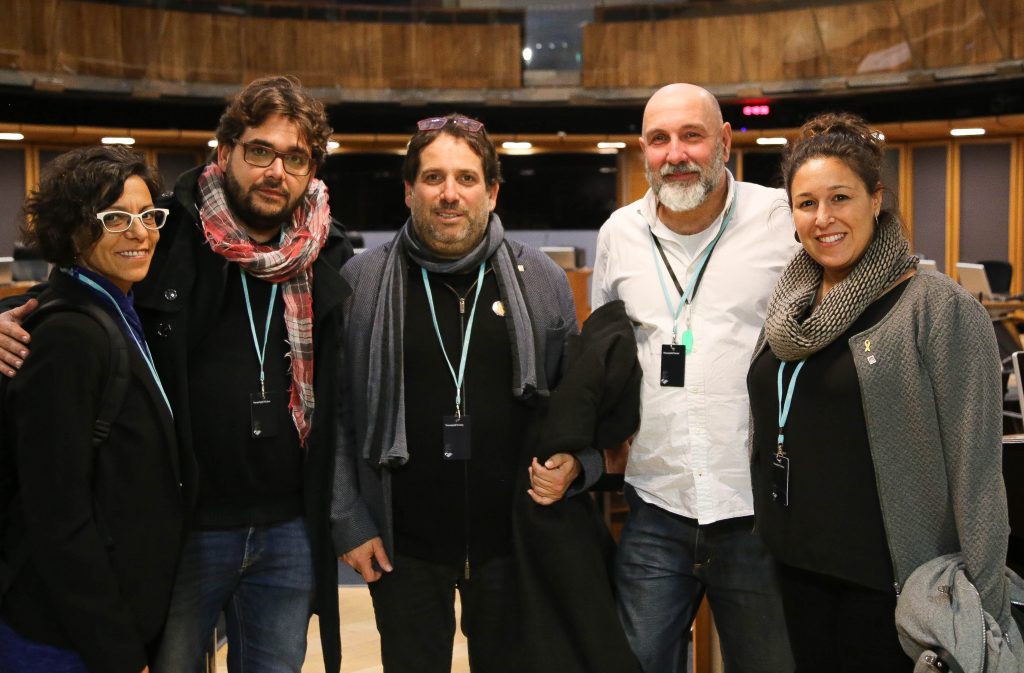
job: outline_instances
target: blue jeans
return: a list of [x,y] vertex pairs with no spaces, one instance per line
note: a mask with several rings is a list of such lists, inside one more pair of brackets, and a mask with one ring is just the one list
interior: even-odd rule
[[625,492],[630,512],[622,534],[615,565],[620,615],[626,635],[645,673],[677,673],[685,671],[687,634],[706,591],[720,637],[726,673],[786,673],[794,670],[774,564],[761,539],[753,532],[754,517],[741,517],[699,526],[695,520],[679,516],[647,503],[627,483]]
[[233,673],[300,673],[305,656],[308,624],[313,605],[314,579],[311,551],[304,518],[297,518],[284,523],[227,530],[195,530],[189,536],[181,556],[162,644],[153,669],[154,673],[195,673],[204,671],[203,659],[219,614],[223,611],[226,617],[228,645],[228,670]]

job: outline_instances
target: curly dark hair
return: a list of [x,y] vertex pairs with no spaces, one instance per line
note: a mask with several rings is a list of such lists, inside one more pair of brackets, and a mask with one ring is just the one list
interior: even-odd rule
[[[502,182],[501,169],[495,145],[483,126],[476,132],[469,131],[459,124],[446,123],[442,128],[418,132],[409,141],[402,169],[403,180],[410,185],[414,183],[420,167],[420,156],[424,148],[434,141],[438,135],[443,133],[465,141],[476,155],[480,157],[483,165],[484,179],[487,186],[491,187]],[[462,118],[480,121],[454,112],[444,116],[444,119],[451,120]]]
[[801,128],[795,142],[788,146],[783,158],[781,168],[787,193],[793,201],[790,192],[793,176],[806,161],[815,158],[835,158],[841,161],[861,178],[869,194],[884,186],[881,180],[882,166],[885,151],[883,138],[872,131],[864,119],[850,113],[840,112],[821,114],[807,121]]
[[238,93],[228,106],[220,118],[216,133],[216,138],[219,146],[232,147],[248,128],[261,126],[271,115],[282,115],[297,125],[318,167],[322,165],[327,155],[327,144],[333,130],[329,125],[324,106],[320,101],[309,95],[295,76],[270,76],[255,80]]
[[74,263],[80,252],[87,250],[103,236],[104,230],[95,215],[115,202],[122,194],[126,180],[135,175],[143,180],[154,198],[160,194],[161,182],[159,174],[147,164],[143,155],[127,146],[110,145],[79,148],[58,156],[42,170],[38,187],[28,195],[23,208],[27,219],[22,231],[24,244],[38,249],[47,261],[62,266],[68,266]]

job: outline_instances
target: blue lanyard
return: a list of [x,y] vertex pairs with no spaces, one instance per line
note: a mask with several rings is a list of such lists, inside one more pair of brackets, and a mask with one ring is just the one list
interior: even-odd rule
[[[695,271],[691,276],[686,288],[674,308],[664,276],[658,253],[659,246],[654,233],[650,229],[652,252],[667,309],[672,316],[673,321],[672,338],[672,344],[682,344],[688,351],[692,350],[693,344],[692,332],[689,325],[690,305],[696,293],[706,265],[715,247],[730,223],[736,206],[737,197],[735,195],[724,217],[719,231],[698,259]],[[678,321],[684,305],[687,309],[684,324],[686,328],[680,338],[678,331]],[[662,263],[668,264],[666,257]]]
[[784,443],[784,430],[790,410],[793,396],[795,390],[797,379],[806,361],[802,359],[797,365],[789,382],[785,396],[783,394],[783,375],[786,363],[783,360],[779,365],[777,382],[778,400],[778,424],[779,432],[777,440],[777,456],[784,455],[783,447]]
[[436,334],[442,351],[456,387],[455,410],[455,418],[461,418],[461,396],[467,359],[477,303],[482,287],[485,270],[485,262],[482,262],[479,267],[474,300],[465,334],[462,349],[459,371],[457,375],[447,354],[438,324],[429,278],[426,270],[421,267],[421,272]]
[[82,275],[66,272],[68,275],[98,292],[115,308],[147,365],[155,383],[173,419],[173,410],[156,369],[153,358],[145,341],[140,341],[131,328],[121,308],[107,290],[91,279]]
[[247,275],[244,269],[240,269],[242,285],[252,337],[260,367],[260,376],[261,396],[265,399],[265,372],[264,367],[265,355],[274,303],[276,298],[278,287],[278,283],[273,283],[264,326],[263,343],[261,347],[257,336],[247,284]]

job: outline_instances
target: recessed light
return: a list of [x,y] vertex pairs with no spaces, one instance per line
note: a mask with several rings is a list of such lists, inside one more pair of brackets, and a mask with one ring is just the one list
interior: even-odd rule
[[506,141],[502,143],[502,148],[510,150],[526,150],[532,148],[532,143],[523,141]]
[[340,143],[336,141],[330,140],[332,141],[328,141],[327,146],[328,151],[332,151],[337,149],[340,147]]
[[985,134],[985,128],[955,128],[950,130],[950,135],[955,137],[972,136],[980,136]]
[[135,145],[135,138],[124,136],[126,137],[105,137],[101,138],[101,144],[112,144]]
[[215,148],[218,147],[218,140],[216,139],[212,139],[207,142],[207,146],[211,148]]
[[761,145],[786,145],[788,141],[783,137],[764,137],[756,139],[756,144]]
[[614,142],[606,141],[604,142],[598,142],[596,146],[600,149],[626,149],[626,142]]
[[13,132],[7,132],[3,133],[0,133],[0,140],[17,141],[23,140],[25,136],[21,133]]

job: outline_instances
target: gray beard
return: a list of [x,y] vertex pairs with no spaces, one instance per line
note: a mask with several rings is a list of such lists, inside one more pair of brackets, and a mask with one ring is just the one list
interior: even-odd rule
[[[691,211],[702,205],[722,179],[724,172],[724,165],[721,149],[716,147],[714,158],[708,166],[704,167],[692,162],[671,166],[667,164],[657,174],[645,164],[646,177],[660,204],[671,211],[678,212]],[[661,179],[676,167],[698,171],[700,176],[696,182],[690,185],[666,183]]]

